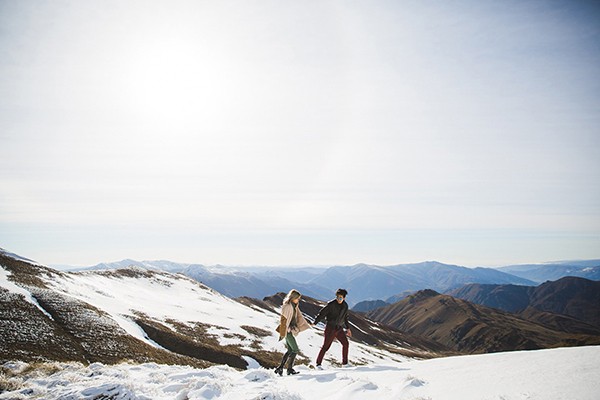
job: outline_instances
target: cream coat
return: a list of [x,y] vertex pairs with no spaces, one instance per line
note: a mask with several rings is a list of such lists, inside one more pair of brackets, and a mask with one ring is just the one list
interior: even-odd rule
[[[293,307],[291,303],[283,304],[280,320],[280,324],[276,329],[280,336],[280,340],[285,337],[290,329],[290,325],[293,315]],[[291,332],[295,337],[301,332],[310,328],[309,323],[305,319],[300,310],[298,305],[296,312],[296,328],[292,329]]]

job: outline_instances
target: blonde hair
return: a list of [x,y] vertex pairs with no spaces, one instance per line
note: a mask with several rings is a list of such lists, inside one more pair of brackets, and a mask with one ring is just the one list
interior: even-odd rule
[[301,297],[301,296],[300,292],[295,289],[292,289],[286,296],[284,299],[283,304],[287,304],[291,302],[291,301]]

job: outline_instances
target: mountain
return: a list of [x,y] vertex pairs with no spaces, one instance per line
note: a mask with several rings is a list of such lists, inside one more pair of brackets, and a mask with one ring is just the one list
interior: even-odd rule
[[[243,370],[251,363],[273,368],[278,363],[284,348],[274,330],[279,322],[278,305],[265,308],[233,300],[184,275],[136,267],[95,271],[61,272],[3,251],[0,255],[0,362],[14,360],[33,362],[46,360],[114,364],[122,361],[188,365],[203,367],[215,364],[225,364]],[[406,335],[367,320],[361,320],[356,323],[363,330],[382,331],[377,348],[369,344],[368,340],[352,340],[351,357],[356,364],[367,364],[380,360],[391,362],[406,360],[406,354],[426,358],[449,353],[441,344],[429,349],[427,341],[409,341]],[[305,364],[316,355],[322,342],[321,329],[312,329],[303,333],[300,342],[302,352],[297,361]],[[339,355],[329,354],[325,360],[333,364]]]
[[407,297],[412,294],[413,294],[418,291],[416,290],[407,290],[390,297],[384,300],[386,303],[391,304],[395,303]]
[[411,334],[421,336],[438,342],[459,352],[478,353],[534,349],[574,345],[600,344],[600,336],[559,332],[525,320],[507,312],[479,305],[447,295],[443,295],[431,290],[422,290],[399,302],[373,311],[367,314],[369,318],[394,327]]
[[550,313],[566,315],[593,326],[600,327],[600,282],[576,277],[565,277],[553,282],[547,282],[535,287],[530,287],[510,285],[485,285],[473,284],[467,285],[447,293],[452,296],[478,304],[496,308],[511,312],[519,312],[528,309],[528,318],[533,316],[533,310]]
[[232,298],[245,296],[259,298],[267,296],[280,291],[288,291],[295,288],[310,296],[324,300],[331,296],[330,290],[325,289],[318,285],[302,283],[321,273],[323,269],[310,267],[302,268],[239,267],[213,266],[209,267],[199,264],[176,263],[167,260],[139,261],[129,259],[108,263],[101,263],[90,267],[73,269],[79,271],[108,270],[132,267],[155,271],[163,271],[182,274],[203,283],[222,294]]
[[[210,313],[202,312],[202,308],[216,308],[239,317],[241,325],[266,324],[267,320],[245,315],[245,307],[188,278],[167,273],[134,268],[106,271],[96,271],[65,273],[12,257],[6,253],[0,253],[0,360],[18,359],[22,361],[47,360],[113,363],[124,361],[184,364],[202,367],[217,363],[243,369],[247,364],[242,355],[252,356],[254,352],[239,345],[222,346],[218,329],[223,324]],[[276,353],[272,351],[256,355],[257,359],[269,362],[269,358],[276,359]],[[199,307],[182,307],[186,302]],[[246,332],[238,326],[237,331]]]
[[542,284],[533,290],[530,297],[530,307],[542,311],[568,315],[590,324],[600,327],[600,282],[581,278],[571,277],[566,277],[554,282],[547,282]]
[[469,284],[448,292],[446,294],[478,304],[514,313],[524,310],[530,305],[530,294],[534,287],[530,286],[506,285],[480,284]]
[[387,302],[382,300],[370,300],[372,301],[366,300],[368,301],[363,301],[356,304],[352,309],[352,311],[366,313],[370,311],[372,311],[378,308],[384,307],[391,304]]
[[337,288],[342,287],[350,291],[347,300],[351,306],[363,300],[385,299],[406,291],[416,291],[428,288],[442,292],[459,287],[468,283],[500,283],[524,285],[532,285],[532,281],[489,268],[469,268],[435,262],[425,262],[416,264],[405,264],[385,267],[362,264],[351,266],[342,266],[332,267],[310,282],[325,287]]
[[543,264],[531,264],[507,266],[499,268],[497,270],[504,272],[530,280],[538,284],[547,281],[555,281],[561,278],[569,276],[579,277],[591,280],[600,281],[600,260],[587,260],[583,261],[571,261]]
[[600,336],[600,327],[588,323],[570,316],[556,313],[541,311],[531,307],[529,307],[517,314],[519,317],[546,327],[553,330],[567,333],[593,335]]
[[290,281],[277,275],[267,276],[261,276],[251,273],[243,271],[236,271],[225,273],[211,271],[204,267],[195,266],[191,266],[184,269],[181,273],[189,277],[205,284],[223,294],[232,298],[241,297],[247,297],[262,298],[280,291],[288,291],[295,288],[305,295],[323,299],[325,290],[315,285],[305,284]]
[[[296,283],[306,284],[326,271],[330,267],[253,267],[245,267],[243,271],[248,271],[253,273],[261,279],[282,278]],[[329,292],[328,294],[325,298],[329,298]]]

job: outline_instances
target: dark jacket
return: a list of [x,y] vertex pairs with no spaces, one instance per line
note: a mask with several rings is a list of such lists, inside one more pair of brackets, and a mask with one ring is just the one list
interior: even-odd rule
[[340,304],[334,299],[328,303],[325,307],[323,307],[316,317],[314,323],[316,325],[321,321],[325,319],[326,320],[326,324],[335,328],[343,328],[347,329],[349,327],[348,320],[348,305],[345,301]]

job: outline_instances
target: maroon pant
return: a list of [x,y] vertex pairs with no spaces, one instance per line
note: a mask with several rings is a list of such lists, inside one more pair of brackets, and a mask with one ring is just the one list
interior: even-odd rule
[[345,331],[341,328],[336,328],[326,324],[324,335],[324,342],[317,358],[316,363],[317,365],[321,365],[323,359],[325,354],[329,349],[334,339],[338,338],[338,340],[342,345],[342,364],[348,364],[348,355],[349,343]]

